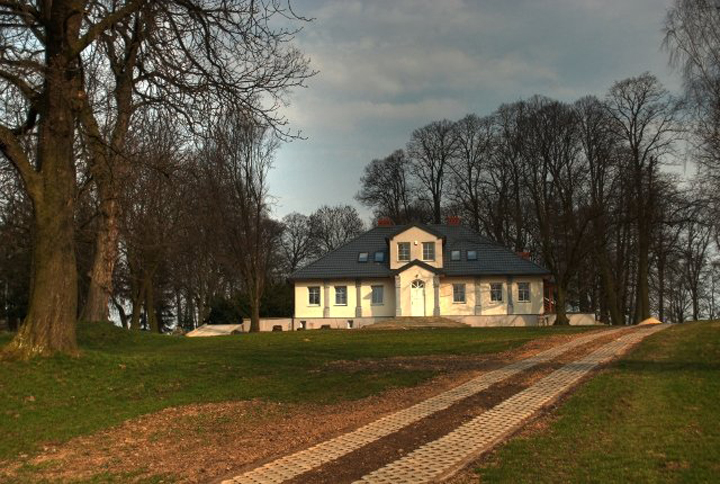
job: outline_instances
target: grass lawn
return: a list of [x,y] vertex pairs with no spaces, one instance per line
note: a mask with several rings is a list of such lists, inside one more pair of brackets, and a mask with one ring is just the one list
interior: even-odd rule
[[[430,372],[394,370],[356,371],[350,378],[346,372],[325,371],[322,365],[335,360],[445,354],[477,354],[497,352],[513,348],[535,338],[566,332],[578,332],[583,328],[519,328],[445,329],[409,331],[315,331],[284,333],[267,333],[195,339],[129,332],[109,325],[81,324],[77,332],[83,354],[81,358],[56,357],[25,362],[0,362],[0,460],[11,459],[22,453],[31,453],[42,443],[59,442],[117,424],[129,418],[181,404],[258,398],[277,401],[298,402],[333,402],[364,397],[392,387],[415,385],[433,376]],[[0,333],[0,347],[10,341],[12,335]]]
[[643,483],[690,482],[720,482],[720,322],[699,322],[674,326],[649,338],[623,359],[585,385],[558,410],[557,417],[547,429],[527,437],[513,439],[478,470],[482,483],[633,482]]

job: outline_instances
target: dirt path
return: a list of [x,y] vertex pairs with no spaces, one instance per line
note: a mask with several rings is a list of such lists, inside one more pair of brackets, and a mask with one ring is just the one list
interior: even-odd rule
[[[138,481],[153,475],[167,475],[167,482],[197,483],[216,481],[239,470],[252,467],[360,427],[400,408],[405,408],[463,383],[479,375],[574,339],[579,335],[558,335],[535,340],[515,350],[492,355],[452,357],[396,358],[335,363],[335,367],[349,370],[371,368],[433,369],[444,374],[418,387],[391,390],[382,394],[357,401],[331,405],[285,404],[251,401],[195,405],[172,408],[131,420],[117,427],[59,444],[47,443],[42,452],[23,461],[0,463],[0,481],[18,477],[22,464],[29,464],[35,468],[32,480],[60,481],[86,479],[103,472],[113,474],[132,473],[127,482]],[[410,449],[416,434],[431,436],[440,428],[459,418],[470,418],[475,411],[469,401],[434,421],[407,433],[399,448],[380,443],[377,451],[387,458],[399,449]],[[533,376],[529,373],[514,381],[507,382],[478,397],[474,404],[484,408],[526,383]],[[341,482],[336,480],[324,481],[322,469],[315,482]],[[533,371],[550,371],[539,367]]]

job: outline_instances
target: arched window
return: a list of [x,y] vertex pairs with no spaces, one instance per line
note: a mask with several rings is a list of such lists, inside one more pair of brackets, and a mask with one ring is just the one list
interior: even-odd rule
[[414,280],[411,285],[412,288],[423,288],[425,287],[425,283],[421,280]]

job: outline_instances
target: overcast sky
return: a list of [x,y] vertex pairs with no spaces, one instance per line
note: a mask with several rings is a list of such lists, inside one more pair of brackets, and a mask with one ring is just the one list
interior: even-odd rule
[[274,212],[280,217],[294,211],[308,214],[324,204],[352,203],[367,217],[370,213],[354,201],[363,167],[370,161],[404,147],[414,129],[443,118],[455,120],[468,113],[489,114],[501,104],[540,94],[569,102],[588,94],[603,96],[613,82],[650,70],[671,90],[679,90],[681,80],[667,65],[667,55],[661,48],[663,19],[670,0],[312,0],[293,2],[298,13],[314,19],[296,39],[319,73],[307,83],[309,88],[293,92],[286,114],[293,129],[300,130],[306,138],[281,147],[271,177],[271,191],[278,201]]

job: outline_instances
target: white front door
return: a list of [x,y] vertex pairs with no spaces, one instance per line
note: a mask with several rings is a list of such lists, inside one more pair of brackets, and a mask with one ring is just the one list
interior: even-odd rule
[[420,317],[425,316],[425,298],[424,293],[425,285],[423,281],[419,280],[414,280],[411,285],[411,316],[415,317],[420,315]]

